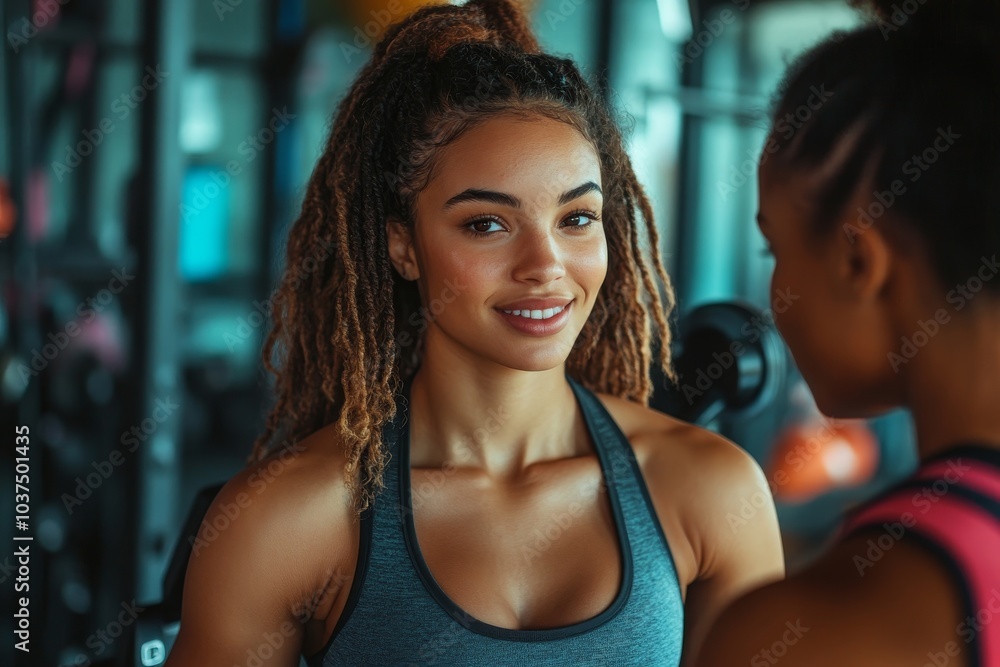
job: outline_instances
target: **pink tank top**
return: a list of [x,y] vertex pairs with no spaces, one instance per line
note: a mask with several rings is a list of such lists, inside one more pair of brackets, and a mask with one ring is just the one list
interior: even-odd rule
[[1000,667],[1000,450],[965,444],[948,450],[925,461],[913,475],[850,515],[840,533],[842,537],[863,529],[875,529],[880,533],[864,556],[856,556],[855,564],[861,574],[868,567],[878,567],[876,562],[899,539],[916,540],[937,554],[953,575],[965,607],[964,616],[957,629],[960,640],[927,656],[931,664],[950,664],[953,655],[967,655],[971,667]]

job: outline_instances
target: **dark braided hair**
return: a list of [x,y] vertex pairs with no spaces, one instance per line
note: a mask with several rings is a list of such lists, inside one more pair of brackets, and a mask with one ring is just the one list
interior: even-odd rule
[[[384,224],[391,218],[412,226],[417,195],[426,186],[439,150],[498,112],[548,117],[570,124],[593,144],[600,158],[604,196],[603,212],[609,252],[608,273],[593,310],[568,359],[567,372],[590,389],[646,403],[652,391],[651,372],[653,327],[658,335],[657,363],[671,380],[668,316],[673,306],[672,288],[657,253],[659,242],[650,204],[637,180],[614,117],[571,61],[543,54],[517,6],[508,0],[473,0],[462,6],[436,5],[420,9],[389,29],[337,110],[327,145],[310,179],[299,218],[291,229],[287,251],[287,268],[274,297],[273,326],[263,350],[264,365],[275,377],[276,402],[250,458],[255,462],[336,421],[347,457],[347,481],[360,513],[383,485],[384,454],[380,428],[395,415],[394,392],[419,362],[425,320],[416,286],[397,275],[390,261]],[[319,246],[335,248],[304,279],[295,268]]]
[[[778,91],[772,133],[761,163],[771,160],[788,173],[833,170],[811,195],[813,231],[819,236],[831,232],[839,220],[851,240],[885,215],[916,231],[926,246],[942,286],[969,279],[987,256],[1000,249],[1000,198],[995,193],[1000,181],[1000,15],[996,0],[855,0],[852,4],[870,8],[874,21],[856,31],[835,34],[794,61]],[[868,208],[857,211],[843,210],[859,187],[871,188]],[[1000,295],[1000,280],[987,285],[992,292]],[[837,147],[849,149],[832,165]]]

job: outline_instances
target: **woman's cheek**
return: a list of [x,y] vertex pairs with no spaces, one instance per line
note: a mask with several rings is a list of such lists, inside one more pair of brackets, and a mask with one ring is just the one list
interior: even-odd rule
[[608,268],[608,252],[606,240],[602,233],[599,238],[595,238],[583,251],[579,259],[578,267],[579,281],[596,291],[604,282],[607,276]]

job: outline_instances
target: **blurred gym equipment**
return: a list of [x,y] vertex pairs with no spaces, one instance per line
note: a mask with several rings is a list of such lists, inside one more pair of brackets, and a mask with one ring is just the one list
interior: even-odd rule
[[674,386],[656,372],[656,388],[651,406],[691,423],[706,425],[721,417],[737,420],[750,418],[771,404],[780,393],[785,382],[788,363],[785,348],[773,325],[763,312],[751,305],[734,302],[721,302],[699,306],[681,318],[673,348],[678,384]]

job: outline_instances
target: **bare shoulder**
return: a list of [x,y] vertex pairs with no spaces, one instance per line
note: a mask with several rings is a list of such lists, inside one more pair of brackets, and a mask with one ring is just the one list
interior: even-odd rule
[[765,586],[746,595],[726,610],[714,625],[698,663],[699,667],[739,664],[768,664],[780,657],[783,665],[819,667],[850,664],[892,667],[924,664],[929,658],[956,667],[966,664],[966,642],[961,631],[961,604],[950,581],[933,554],[903,540],[884,553],[872,556],[870,538],[877,547],[878,532],[870,534],[860,533],[836,545],[811,566],[785,580]]
[[315,616],[321,609],[303,609],[303,605],[316,605],[318,591],[343,584],[344,572],[354,569],[352,560],[357,551],[359,528],[346,484],[345,455],[333,426],[328,426],[305,439],[275,451],[258,463],[249,465],[234,476],[219,493],[203,524],[204,531],[215,522],[225,525],[224,517],[228,517],[233,541],[245,556],[256,554],[262,568],[278,566],[284,574],[278,580],[287,585],[296,614]]
[[598,395],[631,444],[644,475],[653,484],[679,485],[686,496],[709,499],[734,490],[752,490],[767,486],[766,479],[757,462],[744,450],[728,439],[712,431],[677,419],[651,408],[626,400],[605,394]]
[[355,563],[360,529],[345,485],[344,456],[330,427],[239,471],[223,487],[208,510],[195,539],[185,580],[181,630],[171,656],[178,665],[220,664],[245,656],[246,648],[256,646],[267,633],[278,633],[288,638],[283,649],[290,660],[310,637],[303,634],[304,629],[312,635],[349,586]]

